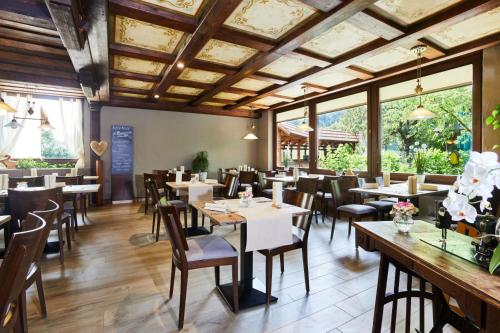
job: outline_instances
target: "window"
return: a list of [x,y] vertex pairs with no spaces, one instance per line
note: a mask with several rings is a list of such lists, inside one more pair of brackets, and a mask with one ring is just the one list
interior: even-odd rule
[[307,168],[309,165],[309,133],[299,129],[299,125],[304,122],[308,123],[308,119],[304,119],[304,108],[299,108],[293,110],[277,113],[276,118],[276,145],[277,149],[276,156],[276,164],[280,167],[294,167],[294,166]]
[[[83,150],[82,125],[82,100],[52,97],[34,97],[18,94],[1,94],[5,101],[17,110],[16,114],[8,113],[0,113],[0,155],[10,155],[16,159],[38,158],[53,159],[78,158]],[[43,118],[46,117],[53,128],[52,130],[40,129],[41,120],[20,119],[23,118]],[[15,115],[20,126],[12,129],[9,125]],[[27,111],[31,104],[34,112],[31,116]]]
[[362,171],[367,171],[367,92],[362,92],[356,94],[345,96],[321,103],[317,104],[317,143],[318,150],[317,168],[335,171],[353,170]]
[[414,160],[415,152],[419,150],[424,152],[426,157],[424,172],[430,174],[460,174],[471,150],[472,139],[472,64],[427,76],[422,77],[422,84],[424,91],[422,98],[423,107],[437,114],[433,119],[413,121],[407,119],[408,114],[418,106],[420,100],[414,93],[415,81],[411,80],[380,88],[381,112],[381,152],[382,171],[399,172],[416,172]]

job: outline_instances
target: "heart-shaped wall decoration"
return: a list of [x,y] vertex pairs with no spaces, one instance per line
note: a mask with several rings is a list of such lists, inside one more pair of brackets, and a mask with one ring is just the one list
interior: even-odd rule
[[108,143],[104,140],[99,141],[101,142],[93,141],[90,142],[90,147],[94,153],[100,157],[101,156],[105,153],[108,147]]

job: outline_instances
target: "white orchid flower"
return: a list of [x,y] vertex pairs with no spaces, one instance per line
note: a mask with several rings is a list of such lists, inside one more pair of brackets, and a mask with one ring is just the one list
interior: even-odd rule
[[453,221],[458,221],[465,220],[470,223],[474,223],[477,216],[477,212],[475,208],[469,203],[467,197],[463,195],[459,194],[453,192],[453,194],[449,193],[449,196],[443,201],[443,205],[447,210],[451,216]]
[[473,198],[479,196],[485,198],[489,198],[493,195],[491,193],[494,188],[494,184],[493,179],[489,173],[489,169],[485,168],[484,166],[473,163],[467,163],[464,169],[464,173],[460,179],[460,185],[459,192],[466,195],[470,198]]

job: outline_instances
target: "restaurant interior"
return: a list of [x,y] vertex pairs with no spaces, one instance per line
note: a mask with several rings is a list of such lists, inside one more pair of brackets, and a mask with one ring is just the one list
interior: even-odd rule
[[500,0],[4,0],[0,4],[0,332],[332,332],[500,332]]

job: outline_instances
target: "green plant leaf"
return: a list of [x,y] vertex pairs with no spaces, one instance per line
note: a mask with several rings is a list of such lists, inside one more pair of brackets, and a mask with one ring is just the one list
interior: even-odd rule
[[487,117],[486,120],[486,124],[489,125],[493,124],[494,120],[494,116],[492,115],[491,115]]
[[492,115],[495,119],[499,114],[500,116],[500,108],[498,105],[496,109],[492,111]]
[[494,251],[494,252],[489,265],[489,270],[490,274],[494,274],[495,270],[500,267],[500,245],[499,243]]
[[494,123],[494,130],[498,129],[499,127],[500,129],[500,123],[496,123],[495,125]]

